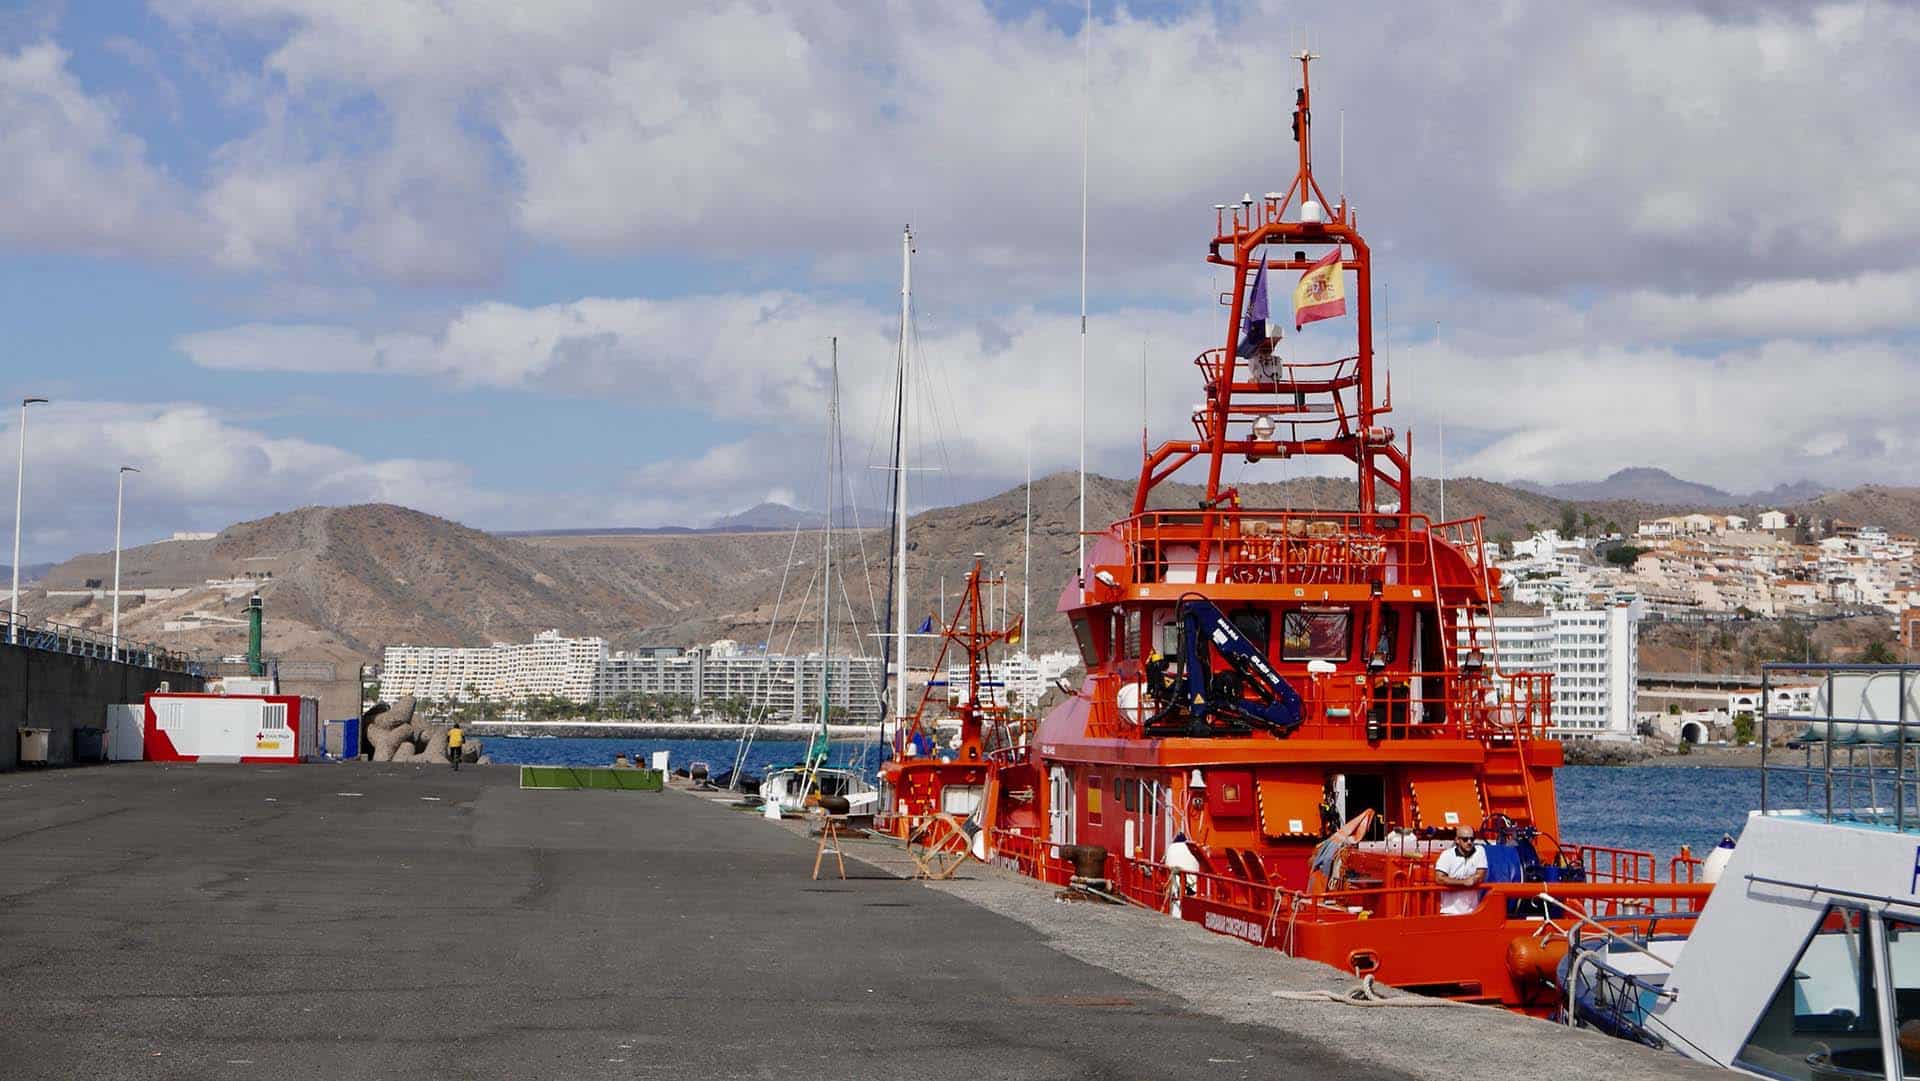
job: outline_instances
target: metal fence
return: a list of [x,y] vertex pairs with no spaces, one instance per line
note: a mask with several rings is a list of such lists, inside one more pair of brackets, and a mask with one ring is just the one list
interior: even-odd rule
[[[1834,821],[1869,824],[1905,831],[1920,830],[1920,665],[1807,663],[1763,664],[1760,721],[1762,811],[1796,809]],[[1783,712],[1776,710],[1776,689],[1809,687],[1813,689],[1809,703]]]
[[135,641],[122,637],[117,642],[112,635],[0,610],[0,641],[10,641],[21,647],[114,661],[135,666],[196,676],[204,675],[202,663],[183,654],[148,643]]

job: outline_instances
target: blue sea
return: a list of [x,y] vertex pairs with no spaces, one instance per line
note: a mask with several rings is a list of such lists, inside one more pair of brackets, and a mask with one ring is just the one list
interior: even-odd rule
[[[1685,843],[1697,854],[1704,854],[1725,834],[1738,835],[1748,812],[1759,804],[1759,770],[1749,768],[1567,766],[1557,773],[1562,835],[1569,841],[1648,851],[1665,859]],[[610,764],[618,752],[645,763],[653,751],[668,750],[673,768],[683,768],[695,761],[706,761],[716,774],[732,768],[736,747],[734,741],[696,740],[579,738],[519,738],[486,736],[485,749],[495,762],[515,764]],[[759,741],[754,744],[746,768],[753,775],[798,762],[806,749],[801,741]],[[863,769],[871,776],[881,758],[877,744],[833,744],[830,763]]]
[[[616,738],[531,738],[486,736],[482,748],[498,764],[610,765],[619,753],[642,764],[650,763],[653,752],[668,751],[671,769],[684,769],[697,760],[706,762],[714,775],[733,769],[738,744],[731,740]],[[808,745],[802,741],[760,739],[752,744],[745,767],[747,773],[760,777],[769,769],[791,766],[802,761]],[[858,769],[872,777],[883,757],[878,742],[849,743],[832,743],[827,764]]]

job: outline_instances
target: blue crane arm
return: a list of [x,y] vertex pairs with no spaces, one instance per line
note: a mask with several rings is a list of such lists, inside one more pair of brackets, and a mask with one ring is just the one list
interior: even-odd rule
[[[1183,640],[1186,698],[1196,720],[1202,721],[1209,715],[1248,720],[1285,735],[1299,726],[1303,718],[1302,700],[1290,683],[1275,670],[1262,649],[1251,642],[1213,602],[1199,596],[1183,599]],[[1218,654],[1255,694],[1251,699],[1241,695],[1233,681],[1223,688],[1207,662],[1207,648]]]

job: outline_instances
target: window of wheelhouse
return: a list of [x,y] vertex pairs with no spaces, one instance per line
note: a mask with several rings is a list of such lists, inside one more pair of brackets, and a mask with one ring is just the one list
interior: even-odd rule
[[1283,639],[1282,658],[1287,661],[1306,661],[1321,660],[1339,662],[1349,660],[1352,634],[1352,612],[1345,608],[1298,608],[1286,612],[1283,621]]
[[[1897,916],[1888,913],[1883,922],[1887,949],[1887,967],[1894,1003],[1893,1023],[1897,1033],[1905,1031],[1910,1023],[1920,1027],[1920,914]],[[1920,1053],[1907,1050],[1902,1043],[1903,1075],[1910,1078],[1920,1078]]]
[[1877,948],[1870,935],[1865,911],[1835,904],[1826,911],[1734,1060],[1736,1065],[1765,1075],[1802,1081],[1840,1077],[1885,1077],[1881,1043]]
[[1152,633],[1151,648],[1167,658],[1177,657],[1180,652],[1180,625],[1174,621],[1175,609],[1169,606],[1156,606],[1151,609],[1149,624]]
[[1271,617],[1269,612],[1263,609],[1252,607],[1242,607],[1231,612],[1228,617],[1235,627],[1247,640],[1264,653],[1270,649]]
[[1370,656],[1378,656],[1391,665],[1396,656],[1399,617],[1399,613],[1396,609],[1381,607],[1379,614],[1379,619]]
[[1084,666],[1090,671],[1098,666],[1101,658],[1091,620],[1084,617],[1077,617],[1071,620],[1076,642]]
[[1126,615],[1123,644],[1118,653],[1123,658],[1138,658],[1141,654],[1142,630],[1142,612],[1139,608],[1129,609]]

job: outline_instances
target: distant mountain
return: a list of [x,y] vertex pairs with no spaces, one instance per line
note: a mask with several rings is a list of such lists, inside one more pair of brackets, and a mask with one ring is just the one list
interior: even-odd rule
[[1702,508],[1763,505],[1778,506],[1811,501],[1828,491],[1821,486],[1804,480],[1749,494],[1733,494],[1712,486],[1679,478],[1663,469],[1651,467],[1629,467],[1615,472],[1603,480],[1546,485],[1525,481],[1512,481],[1512,487],[1563,501],[1621,501],[1683,505]]
[[[38,581],[56,565],[52,563],[37,563],[21,565],[21,583],[23,588]],[[0,565],[0,589],[11,584],[11,565]]]
[[1764,492],[1754,492],[1743,498],[1746,503],[1754,505],[1782,506],[1812,502],[1829,493],[1830,489],[1810,481],[1803,480],[1791,483],[1784,483]]
[[[122,604],[124,634],[188,651],[235,653],[245,649],[244,604],[255,588],[266,598],[269,653],[377,661],[385,644],[478,645],[501,640],[524,641],[543,629],[605,637],[615,649],[657,644],[692,645],[724,637],[794,649],[815,639],[817,614],[818,543],[795,544],[781,531],[819,516],[778,505],[733,515],[701,531],[569,530],[522,537],[488,534],[433,516],[390,505],[305,508],[230,527],[211,540],[161,542],[127,550],[124,585],[143,594]],[[1026,493],[1018,487],[985,500],[919,512],[910,523],[908,612],[914,621],[951,607],[977,552],[988,571],[1006,573],[1005,603],[1016,614],[1031,593],[1030,645],[1040,649],[1071,648],[1072,635],[1054,606],[1076,563],[1078,480],[1061,472],[1033,481],[1031,590],[1023,588]],[[1420,477],[1414,490],[1415,509],[1438,518],[1483,515],[1488,539],[1510,540],[1573,518],[1577,529],[1632,532],[1638,520],[1705,509],[1703,501],[1571,500],[1464,476],[1445,482]],[[836,642],[871,648],[872,623],[886,601],[889,546],[883,527],[863,533],[842,532],[835,543]],[[1920,489],[1870,485],[1799,502],[1775,502],[1782,511],[1920,534]],[[112,553],[77,556],[51,569],[22,599],[25,611],[77,626],[105,628],[109,606],[85,596],[48,596],[43,590],[79,590],[88,579],[111,577]],[[1239,486],[1248,507],[1350,508],[1357,498],[1351,479],[1308,477]],[[1087,521],[1106,524],[1130,513],[1132,481],[1089,475]],[[1192,508],[1201,493],[1195,485],[1168,483],[1155,492],[1152,506]]]
[[1528,482],[1516,482],[1514,486],[1538,494],[1569,501],[1618,500],[1715,506],[1726,505],[1736,501],[1731,494],[1711,486],[1683,480],[1662,469],[1646,467],[1631,467],[1617,471],[1603,480],[1544,485]]
[[765,530],[790,530],[798,526],[802,528],[820,528],[826,519],[820,512],[802,510],[777,502],[763,502],[744,511],[716,518],[707,528],[708,532],[754,531]]
[[645,536],[701,533],[701,530],[683,526],[660,526],[656,527],[634,527],[570,528],[494,531],[492,535],[505,538],[558,537],[627,536]]

